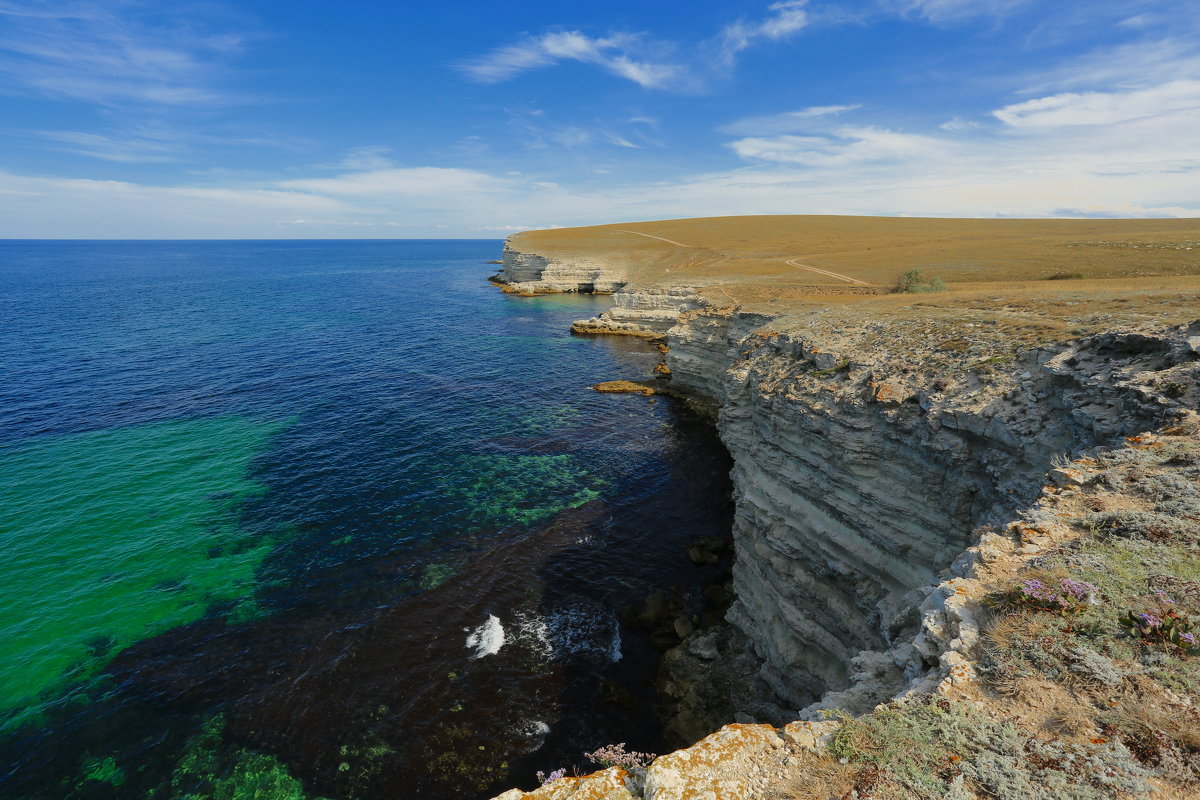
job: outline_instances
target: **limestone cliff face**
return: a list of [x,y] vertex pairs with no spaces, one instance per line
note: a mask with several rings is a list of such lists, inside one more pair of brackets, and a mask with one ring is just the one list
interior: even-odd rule
[[573,323],[572,330],[579,333],[600,334],[620,334],[664,338],[670,329],[675,326],[684,312],[702,308],[704,304],[698,297],[692,287],[681,286],[661,287],[636,287],[624,286],[616,291],[613,297],[614,306],[596,317]]
[[521,251],[510,241],[505,244],[502,259],[502,267],[493,280],[505,286],[506,290],[521,294],[558,293],[562,292],[599,293],[613,293],[625,284],[624,274],[610,266],[582,258],[573,258],[567,261],[550,258],[534,253]]
[[[947,315],[940,323],[920,313],[888,325],[820,309],[781,316],[715,307],[691,287],[625,287],[616,292],[614,309],[575,325],[576,331],[650,334],[666,338],[671,385],[716,415],[718,430],[734,461],[734,602],[727,617],[742,653],[717,653],[717,633],[700,631],[667,657],[668,671],[720,670],[721,661],[757,665],[757,685],[768,695],[740,708],[720,707],[709,688],[666,677],[666,692],[692,718],[681,730],[714,730],[740,710],[738,721],[784,724],[835,706],[859,714],[893,697],[970,678],[967,651],[977,631],[971,610],[959,596],[954,581],[973,576],[979,563],[1015,546],[990,530],[1029,515],[1057,463],[1143,432],[1158,430],[1196,405],[1200,374],[1200,322],[1181,328],[1112,331],[1049,344],[1015,345],[1004,330]],[[630,796],[675,797],[655,784],[653,767],[647,784],[628,785]],[[510,276],[532,276],[513,267]]]
[[[704,311],[685,314],[669,332],[668,362],[675,386],[706,396],[718,409],[719,433],[732,454],[736,506],[734,588],[737,598],[727,618],[745,634],[762,664],[759,674],[785,705],[799,710],[828,691],[848,688],[859,650],[881,651],[914,633],[921,593],[979,536],[976,528],[1009,520],[1039,494],[1053,459],[1161,426],[1176,404],[1157,391],[1173,372],[1194,374],[1196,357],[1186,331],[1106,334],[1020,354],[1000,370],[935,379],[922,388],[884,349],[865,349],[845,328],[775,331],[775,320],[761,315]],[[937,659],[907,652],[897,664],[875,666],[876,695],[863,698],[867,709],[937,665]]]

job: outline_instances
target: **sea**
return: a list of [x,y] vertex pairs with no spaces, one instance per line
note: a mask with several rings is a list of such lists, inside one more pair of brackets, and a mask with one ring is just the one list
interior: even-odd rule
[[0,798],[334,799],[485,798],[511,787],[536,788],[538,771],[596,769],[583,754],[612,743],[643,752],[663,752],[653,675],[659,654],[643,630],[622,624],[620,610],[666,588],[695,603],[706,583],[723,579],[690,562],[685,546],[699,537],[727,535],[731,518],[728,458],[710,424],[668,398],[595,393],[597,381],[648,376],[661,355],[650,344],[630,338],[573,336],[568,326],[607,307],[606,298],[583,295],[511,297],[487,282],[502,243],[476,240],[282,241],[8,241],[0,241]]

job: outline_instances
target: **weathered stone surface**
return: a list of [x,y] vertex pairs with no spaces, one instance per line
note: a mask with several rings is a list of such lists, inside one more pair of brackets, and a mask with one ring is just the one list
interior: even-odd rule
[[1053,483],[1058,486],[1081,485],[1085,482],[1085,478],[1082,473],[1077,470],[1064,468],[1054,468],[1047,475]]
[[495,282],[505,286],[506,290],[521,294],[562,293],[580,292],[585,293],[613,293],[624,285],[624,275],[609,266],[583,258],[575,258],[569,261],[562,261],[518,250],[510,243],[505,243],[501,269],[494,278]]
[[524,792],[514,789],[500,795],[494,800],[633,800],[637,795],[632,794],[630,788],[636,789],[628,772],[618,767],[614,767],[581,777],[565,777],[551,782],[531,792]]
[[778,780],[786,754],[782,741],[774,729],[766,725],[746,725],[734,724],[726,726],[692,746],[658,758],[648,769],[643,796],[648,800],[750,800],[764,797],[768,786]]
[[827,721],[798,721],[787,724],[782,731],[782,735],[785,740],[797,747],[815,751],[822,751],[828,744],[832,733],[840,726],[839,722],[829,720]]
[[[955,337],[919,318],[904,331],[861,319],[837,320],[824,309],[786,318],[706,305],[687,287],[624,287],[614,298],[618,307],[591,321],[595,331],[664,333],[672,387],[715,416],[722,439],[733,457],[735,557],[730,628],[696,632],[665,656],[660,685],[681,715],[676,731],[698,732],[741,714],[782,724],[807,716],[815,727],[821,709],[838,708],[859,714],[892,697],[921,692],[951,693],[975,681],[970,652],[980,636],[975,603],[988,572],[1000,563],[1037,554],[1054,539],[1053,503],[1097,477],[1081,462],[1053,470],[1057,457],[1084,453],[1157,428],[1194,403],[1200,371],[1195,340],[1200,324],[1168,330],[1114,331],[1014,352],[1009,342],[987,340],[973,321],[953,320],[963,333]],[[743,749],[736,731],[763,727],[730,725],[691,748],[657,759],[643,791],[644,797],[762,797],[752,786],[764,768],[744,752],[770,753],[767,734],[755,734]],[[789,747],[817,746],[808,728],[784,727]],[[716,769],[704,746],[723,751],[724,783],[705,783]],[[961,341],[964,347],[938,350],[936,342]],[[927,329],[930,343],[924,351],[914,344]]]

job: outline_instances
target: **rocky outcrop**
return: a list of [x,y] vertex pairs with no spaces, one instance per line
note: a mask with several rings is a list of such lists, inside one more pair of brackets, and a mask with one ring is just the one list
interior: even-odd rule
[[612,293],[624,286],[625,280],[623,273],[607,265],[584,258],[573,258],[569,260],[561,260],[519,250],[511,241],[505,244],[502,260],[502,267],[492,280],[509,292],[528,295],[548,293]]
[[664,338],[670,329],[677,323],[684,312],[701,308],[705,305],[692,287],[637,287],[625,286],[614,293],[614,306],[596,317],[577,321],[572,325],[572,331],[584,334],[609,334],[632,335],[650,338]]
[[915,632],[920,592],[978,538],[977,528],[1006,521],[1037,497],[1054,459],[1162,426],[1181,406],[1178,387],[1195,387],[1199,367],[1186,330],[1109,333],[1017,354],[999,369],[993,363],[930,381],[904,373],[912,353],[898,359],[883,349],[863,349],[845,329],[778,329],[780,321],[758,315],[687,313],[669,333],[672,384],[703,394],[719,409],[717,427],[734,460],[733,477],[736,501],[734,584],[736,599],[727,618],[745,635],[761,664],[757,676],[774,691],[776,704],[798,710],[826,693],[869,681],[879,690],[854,710],[865,710],[914,680],[914,663],[896,664],[861,651],[882,651]]
[[[650,332],[666,336],[671,387],[715,414],[720,435],[733,457],[735,562],[729,631],[698,630],[664,659],[662,687],[681,715],[675,733],[686,737],[733,720],[781,725],[835,708],[856,714],[907,693],[938,691],[973,678],[968,652],[978,632],[966,586],[984,564],[1035,546],[1046,533],[1033,506],[1046,487],[1075,480],[1063,461],[1171,423],[1200,397],[1200,324],[1166,330],[1118,330],[1064,341],[1018,346],[1001,326],[974,324],[968,315],[936,321],[918,313],[886,324],[823,313],[777,315],[711,307],[690,287],[623,287],[615,297],[616,308],[575,325],[580,332]],[[665,798],[661,783],[649,779],[631,788],[635,796]],[[748,785],[714,797],[758,797]],[[1010,520],[1024,519],[1013,535]]]

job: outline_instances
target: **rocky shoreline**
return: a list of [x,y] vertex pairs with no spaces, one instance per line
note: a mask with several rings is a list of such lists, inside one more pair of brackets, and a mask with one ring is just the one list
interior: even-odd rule
[[727,624],[688,632],[664,658],[659,687],[674,707],[670,730],[683,742],[700,742],[654,762],[645,775],[601,773],[594,781],[617,781],[611,794],[592,793],[590,778],[503,798],[627,797],[681,798],[700,786],[713,798],[758,797],[836,725],[822,720],[830,711],[857,716],[897,699],[971,691],[982,598],[996,570],[1009,574],[1065,537],[1055,511],[1061,493],[1077,491],[1086,459],[1166,430],[1192,430],[1200,375],[1200,323],[1167,327],[1092,324],[1090,333],[1024,343],[990,313],[947,313],[933,307],[883,320],[823,307],[777,313],[717,302],[703,286],[633,286],[615,271],[590,263],[568,264],[521,252],[510,242],[498,281],[514,292],[612,291],[614,309],[576,324],[577,331],[661,338],[670,388],[714,415],[720,435],[733,457],[735,559]]

